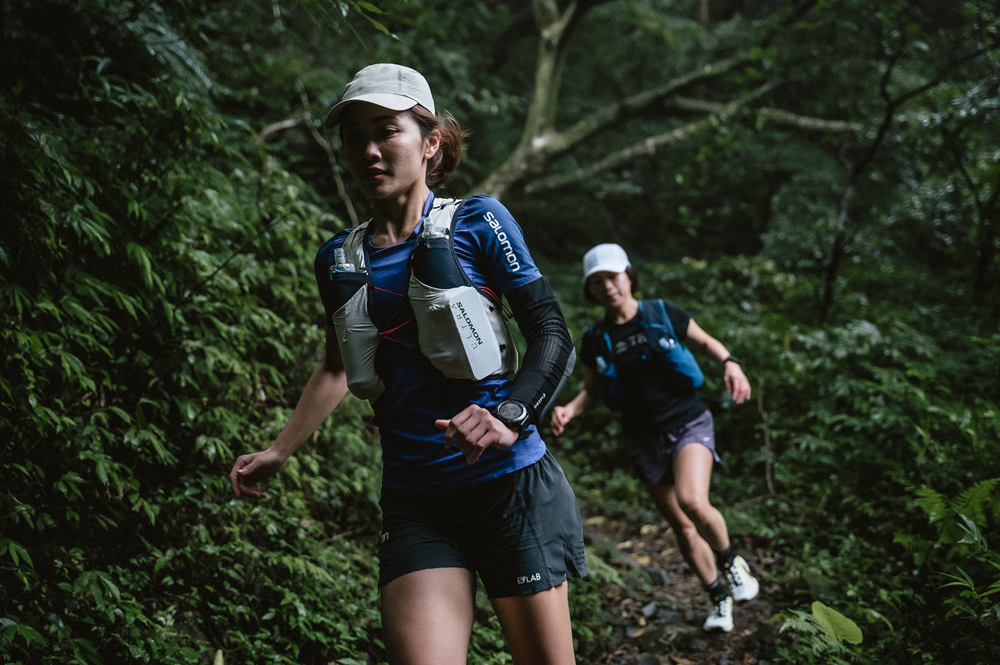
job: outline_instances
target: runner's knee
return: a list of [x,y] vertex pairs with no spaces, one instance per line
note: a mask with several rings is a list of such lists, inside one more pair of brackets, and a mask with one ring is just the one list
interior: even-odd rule
[[691,522],[685,522],[679,529],[675,529],[675,534],[682,543],[679,543],[687,547],[696,540],[700,538],[700,536],[695,525]]
[[700,523],[704,523],[713,509],[707,496],[703,496],[698,492],[683,492],[679,487],[677,497],[678,503],[681,509],[688,518],[694,522]]

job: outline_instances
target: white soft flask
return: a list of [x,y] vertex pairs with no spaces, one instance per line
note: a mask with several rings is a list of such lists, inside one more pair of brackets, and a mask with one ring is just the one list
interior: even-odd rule
[[[411,258],[411,274],[408,293],[416,320],[421,351],[446,377],[479,380],[498,373],[504,368],[500,337],[506,341],[507,335],[498,336],[496,316],[491,317],[487,311],[488,304],[484,296],[470,284],[455,259],[448,234],[437,228],[431,215],[424,220],[424,229]],[[501,318],[500,323],[506,332],[506,327]]]

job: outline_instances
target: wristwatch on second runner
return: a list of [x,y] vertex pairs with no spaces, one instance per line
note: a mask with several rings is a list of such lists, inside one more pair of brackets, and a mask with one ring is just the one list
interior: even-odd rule
[[530,424],[530,413],[525,404],[518,401],[508,399],[497,404],[491,412],[493,416],[509,427],[519,432],[519,439],[526,435],[526,431]]

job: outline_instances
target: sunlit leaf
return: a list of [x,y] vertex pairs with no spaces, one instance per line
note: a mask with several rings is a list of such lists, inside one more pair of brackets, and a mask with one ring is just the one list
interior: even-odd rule
[[854,621],[819,601],[814,601],[811,606],[813,615],[836,639],[857,645],[861,644],[863,636],[861,630]]

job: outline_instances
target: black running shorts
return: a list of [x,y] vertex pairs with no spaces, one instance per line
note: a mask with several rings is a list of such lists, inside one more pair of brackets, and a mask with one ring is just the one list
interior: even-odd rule
[[381,502],[383,521],[380,550],[380,587],[403,575],[425,569],[456,567],[477,572],[490,599],[533,594],[557,586],[569,578],[587,575],[580,512],[573,493],[561,469],[548,450],[542,459],[530,466],[495,479],[457,490],[433,492],[415,492],[383,488]]

